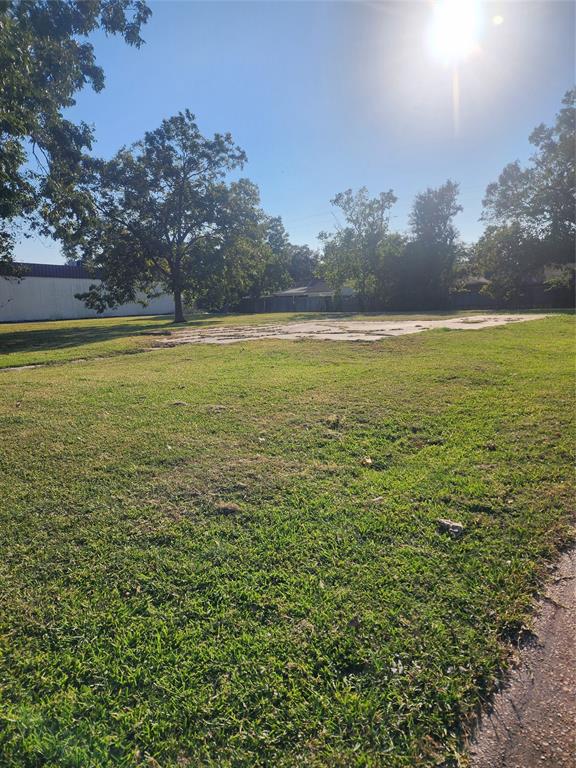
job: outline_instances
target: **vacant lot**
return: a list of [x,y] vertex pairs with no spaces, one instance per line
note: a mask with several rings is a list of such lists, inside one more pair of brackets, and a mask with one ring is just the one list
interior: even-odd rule
[[[568,538],[573,506],[573,318],[558,316],[486,330],[442,330],[366,343],[267,340],[222,346],[189,345],[132,355],[150,343],[149,331],[165,330],[165,318],[0,328],[7,366],[53,361],[60,364],[1,372],[0,522],[3,550],[0,565],[0,763],[4,766],[218,766],[403,766],[460,765],[464,728],[496,682],[550,561]],[[451,518],[466,526],[459,540],[437,531],[436,519]]]
[[168,316],[149,316],[40,323],[0,324],[0,368],[36,364],[42,364],[100,357],[139,352],[183,334],[212,330],[224,333],[228,330],[245,329],[282,324],[296,324],[305,321],[311,324],[315,321],[334,323],[364,321],[370,322],[398,320],[402,322],[453,319],[462,315],[484,317],[484,313],[431,313],[416,315],[380,315],[376,314],[356,315],[345,314],[283,313],[240,315],[214,315],[200,314],[191,318],[185,326],[175,326]]

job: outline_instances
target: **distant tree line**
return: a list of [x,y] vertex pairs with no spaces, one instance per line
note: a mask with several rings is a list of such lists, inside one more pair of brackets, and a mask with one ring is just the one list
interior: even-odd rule
[[463,252],[453,220],[462,209],[457,201],[458,185],[450,180],[436,189],[428,189],[416,196],[409,219],[409,233],[398,233],[389,231],[389,210],[397,200],[391,189],[371,199],[365,187],[354,193],[350,190],[339,194],[330,202],[342,211],[346,223],[333,234],[320,233],[324,246],[321,269],[325,279],[339,290],[346,284],[356,289],[361,309],[388,308],[400,309],[421,308],[440,308],[447,305],[456,262]]
[[321,233],[323,253],[320,267],[325,278],[339,290],[347,284],[357,291],[361,307],[388,309],[440,309],[449,306],[451,297],[467,280],[482,276],[489,280],[483,290],[499,306],[527,306],[531,303],[530,287],[535,281],[554,294],[554,300],[561,306],[574,306],[576,178],[576,90],[571,90],[565,96],[554,126],[538,126],[529,137],[536,151],[524,169],[517,161],[505,167],[497,181],[489,185],[483,203],[483,219],[488,225],[477,243],[465,246],[459,239],[453,218],[463,209],[458,203],[458,185],[452,181],[416,195],[405,234],[389,230],[389,211],[397,199],[391,189],[371,198],[366,188],[340,193],[330,202],[342,212],[344,224],[331,234]]
[[18,231],[36,230],[60,241],[67,258],[81,261],[101,277],[81,298],[96,310],[167,291],[174,295],[176,322],[183,321],[185,305],[214,310],[233,309],[243,297],[256,297],[322,276],[339,292],[347,285],[355,290],[361,309],[416,309],[447,308],[452,294],[471,276],[483,275],[490,280],[485,289],[503,307],[525,303],[527,279],[538,274],[568,302],[574,291],[575,189],[575,90],[567,93],[553,127],[539,126],[529,138],[537,150],[527,168],[510,163],[494,184],[489,185],[484,202],[485,231],[476,245],[464,246],[453,221],[462,209],[458,201],[458,184],[450,180],[415,196],[406,232],[391,232],[388,217],[396,199],[392,189],[371,198],[366,188],[338,193],[332,201],[344,220],[334,233],[320,233],[321,253],[291,243],[280,218],[267,215],[261,207],[258,188],[246,178],[228,182],[228,172],[242,167],[248,158],[229,133],[203,137],[191,111],[180,112],[107,161],[92,155],[93,130],[84,123],[77,125],[64,118],[62,110],[74,104],[74,94],[86,84],[100,91],[105,77],[95,60],[92,47],[84,38],[97,29],[120,36],[137,48],[143,43],[140,33],[152,13],[143,0],[37,0],[33,2],[6,0],[0,4],[0,262],[4,274],[14,273],[12,254]]

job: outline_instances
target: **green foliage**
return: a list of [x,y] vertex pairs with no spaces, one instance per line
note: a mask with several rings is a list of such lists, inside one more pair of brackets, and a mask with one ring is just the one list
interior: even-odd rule
[[[107,33],[121,35],[128,44],[138,47],[143,43],[139,31],[149,18],[150,10],[143,0],[58,0],[1,0],[0,5],[0,257],[7,261],[10,257],[14,240],[14,220],[23,216],[32,216],[37,210],[41,197],[49,194],[57,179],[69,178],[71,171],[81,158],[82,150],[91,146],[93,132],[84,122],[77,126],[63,117],[62,110],[73,105],[75,93],[87,84],[97,91],[104,87],[104,73],[95,60],[93,46],[84,39],[99,28]],[[26,167],[29,146],[37,164]]]
[[370,200],[365,187],[354,195],[351,190],[336,196],[332,202],[343,211],[347,223],[332,235],[320,234],[324,244],[322,271],[327,280],[337,288],[350,284],[357,290],[362,305],[374,308],[409,309],[446,307],[462,267],[471,274],[484,274],[492,280],[489,291],[495,300],[504,304],[522,303],[531,307],[530,283],[545,284],[551,289],[550,301],[561,307],[573,304],[575,285],[574,255],[576,242],[576,108],[576,89],[566,93],[553,127],[541,125],[532,132],[530,140],[537,150],[526,169],[517,162],[507,165],[497,182],[489,185],[484,202],[484,218],[490,225],[476,246],[467,251],[459,241],[453,218],[463,209],[458,203],[458,184],[450,180],[436,189],[428,189],[416,196],[409,221],[410,231],[407,237],[388,234],[387,210],[395,199],[390,191]]
[[410,271],[407,267],[406,256],[409,244],[408,238],[405,234],[391,232],[386,234],[378,246],[378,260],[375,275],[375,293],[377,302],[384,308],[398,307],[403,308],[405,303],[402,298],[406,289],[405,285],[410,279]]
[[[553,281],[569,290],[562,295],[569,297],[574,290],[574,272],[573,265],[576,242],[576,89],[566,94],[553,126],[540,125],[531,133],[530,142],[537,148],[529,165],[524,168],[517,162],[506,165],[497,182],[489,185],[486,192],[483,217],[490,225],[478,244],[476,257],[478,266],[490,273],[492,295],[507,301],[520,300],[531,277],[545,278],[546,266],[555,265]],[[573,299],[567,298],[568,303],[572,305]]]
[[288,270],[289,262],[288,252],[291,247],[287,233],[280,217],[268,217],[266,224],[266,241],[270,255],[264,270],[259,279],[254,281],[251,287],[250,293],[255,296],[286,288],[292,283],[291,275]]
[[454,247],[458,234],[453,223],[454,217],[464,209],[457,203],[459,185],[449,180],[436,189],[428,188],[424,193],[420,193],[416,196],[409,219],[410,228],[413,240],[434,246],[443,246],[449,249]]
[[263,242],[264,216],[259,207],[258,189],[245,178],[227,185],[224,179],[229,170],[243,165],[247,157],[228,134],[205,138],[200,132],[192,114],[186,111],[163,121],[158,129],[146,133],[143,140],[121,151],[109,161],[86,160],[80,187],[83,196],[80,208],[70,205],[70,197],[63,198],[46,214],[52,223],[55,235],[66,242],[68,254],[81,254],[86,263],[102,270],[103,282],[83,297],[87,304],[99,310],[135,299],[142,293],[149,296],[160,290],[169,290],[175,297],[175,319],[180,322],[184,319],[182,299],[185,292],[211,309],[227,303],[242,286],[241,282],[257,267]]
[[366,186],[355,193],[350,189],[336,195],[330,202],[344,214],[345,225],[339,228],[335,234],[320,233],[319,237],[324,243],[322,266],[323,274],[329,283],[339,290],[348,282],[356,289],[360,300],[361,308],[365,308],[366,302],[375,296],[377,283],[376,278],[379,261],[379,247],[388,231],[389,211],[397,199],[390,190],[370,199]]
[[318,254],[308,246],[301,246],[290,243],[289,238],[280,217],[269,217],[267,221],[267,230],[266,237],[271,253],[271,257],[262,277],[261,283],[254,285],[253,294],[257,295],[275,290],[279,290],[289,286],[307,284],[315,277],[318,266]]
[[316,276],[319,269],[319,254],[308,246],[302,246],[290,244],[288,251],[288,259],[287,270],[293,283],[297,285],[307,284]]
[[324,244],[322,264],[323,274],[330,283],[339,289],[347,283],[356,288],[363,308],[370,307],[403,309],[442,308],[447,304],[454,266],[459,250],[453,219],[462,208],[457,203],[458,185],[450,181],[436,189],[429,189],[416,196],[410,218],[410,236],[388,232],[388,211],[396,199],[391,191],[370,199],[364,187],[354,195],[351,190],[336,196],[332,202],[344,211],[347,224],[332,235],[321,233]]
[[521,224],[515,222],[508,225],[488,227],[476,245],[474,263],[491,281],[489,289],[492,296],[502,305],[522,303],[525,297],[526,281],[533,269],[539,265],[540,243],[536,236],[528,234]]
[[484,219],[498,226],[513,222],[521,227],[526,233],[547,243],[550,250],[548,256],[552,262],[572,261],[576,222],[576,88],[566,94],[554,125],[549,127],[542,124],[535,129],[530,136],[530,142],[537,149],[529,165],[523,169],[517,161],[505,167],[497,181],[488,186],[484,202]]
[[[527,622],[533,598],[566,534],[573,514],[573,318],[564,316],[483,331],[431,332],[369,344],[269,341],[217,347],[191,346],[3,373],[0,406],[0,530],[3,550],[0,565],[0,764],[5,768],[97,766],[101,768],[269,767],[417,768],[464,765],[462,738],[468,724],[495,686],[510,649],[505,641]],[[73,325],[36,324],[30,330],[74,351]],[[463,522],[466,534],[458,541],[436,532],[439,516]],[[123,319],[76,322],[78,328],[118,326]],[[240,508],[223,515],[220,502]]]
[[409,219],[411,235],[402,265],[401,286],[399,299],[408,308],[442,308],[447,305],[454,272],[454,267],[460,251],[457,241],[458,233],[453,222],[454,217],[463,210],[457,201],[459,185],[449,180],[436,189],[429,188],[416,196]]
[[203,309],[219,311],[225,310],[238,303],[240,299],[250,293],[254,285],[261,282],[268,266],[275,257],[266,239],[268,219],[261,209],[258,188],[245,178],[228,186],[220,185],[216,191],[214,226],[210,237],[204,238],[189,263],[185,264],[187,289],[190,302]]
[[76,194],[54,195],[43,212],[53,234],[64,242],[69,257],[81,256],[87,265],[99,269],[103,282],[79,297],[98,311],[165,290],[174,294],[176,321],[184,320],[183,301],[202,309],[221,311],[234,306],[244,296],[285,287],[292,282],[291,270],[293,250],[280,219],[266,216],[261,208],[258,188],[246,178],[226,183],[227,172],[244,164],[247,157],[228,134],[206,138],[200,133],[193,114],[186,111],[163,121],[159,129],[146,133],[143,140],[121,151],[109,161],[84,159],[82,172],[75,181]]

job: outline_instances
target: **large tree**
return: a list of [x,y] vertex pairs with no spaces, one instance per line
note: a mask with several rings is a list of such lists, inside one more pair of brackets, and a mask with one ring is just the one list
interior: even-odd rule
[[287,270],[293,284],[298,285],[308,284],[317,274],[319,267],[319,253],[306,245],[298,245],[290,244],[288,248],[287,259]]
[[320,233],[319,237],[324,243],[322,268],[325,278],[338,289],[349,282],[356,290],[362,307],[366,307],[366,302],[376,296],[376,276],[380,256],[379,248],[387,233],[390,209],[397,199],[391,189],[371,198],[365,186],[355,193],[350,189],[336,195],[330,202],[340,210],[344,217],[344,222],[334,234]]
[[410,239],[406,246],[405,254],[399,265],[401,272],[399,287],[401,301],[411,307],[422,308],[440,308],[447,305],[455,265],[460,249],[457,230],[454,223],[454,218],[462,209],[458,202],[459,185],[449,180],[437,188],[430,188],[416,196],[409,219],[410,231]]
[[499,305],[521,306],[528,304],[527,289],[527,279],[533,269],[537,267],[541,254],[541,243],[537,237],[517,222],[497,226],[489,226],[475,245],[472,260],[473,268],[491,279],[487,290]]
[[75,93],[88,84],[98,92],[104,87],[104,73],[95,60],[93,47],[86,38],[97,29],[122,36],[127,43],[138,47],[143,43],[139,32],[151,13],[144,0],[0,0],[0,261],[10,262],[13,247],[16,223],[36,212],[39,200],[49,192],[59,176],[70,179],[70,168],[80,161],[83,150],[91,147],[92,131],[85,123],[75,124],[63,117],[62,110],[73,105]]
[[475,263],[491,280],[488,290],[499,302],[512,303],[526,302],[527,284],[535,280],[544,282],[552,290],[548,300],[563,305],[573,304],[575,285],[574,257],[576,242],[576,88],[565,95],[553,126],[540,125],[531,134],[530,141],[536,149],[528,164],[523,168],[518,161],[506,165],[497,181],[488,186],[484,200],[483,218],[489,225],[475,248]]
[[278,285],[274,277],[277,260],[267,236],[269,219],[260,207],[260,198],[257,186],[245,178],[227,185],[222,183],[214,190],[216,194],[213,210],[213,225],[209,236],[199,240],[197,247],[193,249],[185,266],[186,295],[189,303],[210,311],[228,310],[235,307],[243,297],[257,295],[262,291],[275,289]]
[[268,254],[263,245],[264,217],[260,208],[257,188],[245,178],[228,185],[225,180],[227,172],[244,164],[246,156],[229,134],[215,134],[211,139],[202,135],[191,112],[186,111],[163,121],[158,129],[146,133],[141,141],[120,151],[109,161],[85,159],[84,170],[74,184],[79,194],[60,198],[43,213],[51,223],[54,236],[62,240],[68,257],[81,257],[87,265],[97,268],[103,280],[82,297],[88,305],[99,310],[166,290],[174,295],[176,322],[184,321],[183,298],[185,294],[213,309],[237,299]]
[[361,309],[373,306],[396,308],[438,308],[447,305],[454,265],[460,249],[454,218],[461,209],[457,201],[458,185],[450,180],[436,189],[430,188],[416,196],[409,219],[410,231],[408,236],[390,232],[388,225],[390,209],[396,199],[391,189],[371,199],[365,187],[354,193],[350,190],[336,196],[331,203],[341,208],[346,223],[331,235],[320,233],[324,244],[322,271],[327,280],[338,289],[346,283],[356,288]]
[[509,164],[504,168],[497,181],[489,185],[483,202],[484,206],[483,219],[493,226],[519,225],[524,232],[524,237],[536,237],[547,247],[542,249],[542,255],[550,263],[564,263],[573,261],[576,230],[576,88],[565,95],[553,126],[538,125],[529,137],[530,142],[536,149],[529,163],[523,168],[518,161]]
[[291,277],[288,270],[288,254],[290,247],[289,237],[280,216],[267,216],[265,223],[265,238],[269,257],[263,270],[258,279],[254,281],[250,293],[254,297],[286,288],[292,284]]

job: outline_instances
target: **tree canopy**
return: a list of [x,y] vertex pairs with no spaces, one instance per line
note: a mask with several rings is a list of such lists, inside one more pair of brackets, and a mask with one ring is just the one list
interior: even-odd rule
[[549,257],[558,262],[570,261],[573,256],[572,248],[576,231],[576,155],[575,151],[576,129],[576,88],[566,94],[553,126],[539,125],[528,138],[536,150],[529,164],[523,168],[518,161],[509,164],[504,168],[497,181],[488,186],[484,200],[484,219],[491,224],[499,226],[508,225],[513,222],[518,225],[528,234],[549,242],[550,248]]
[[323,262],[323,271],[325,278],[337,288],[342,288],[344,284],[349,283],[357,290],[362,306],[377,294],[377,279],[379,256],[379,248],[388,230],[390,210],[397,199],[391,189],[371,198],[365,186],[354,193],[352,188],[336,195],[331,201],[332,205],[340,209],[344,217],[344,225],[338,227],[336,233],[328,234],[323,232],[318,236],[324,243]]
[[348,285],[356,290],[360,308],[418,309],[447,307],[458,272],[490,278],[488,290],[499,303],[525,301],[523,285],[538,276],[574,290],[574,250],[576,235],[576,88],[566,94],[553,126],[538,125],[529,138],[536,151],[526,165],[510,162],[485,192],[483,218],[488,227],[477,243],[466,252],[454,223],[460,210],[458,184],[450,180],[416,195],[405,232],[390,232],[389,219],[396,197],[391,189],[372,196],[366,187],[337,194],[331,201],[341,220],[333,233],[320,233],[322,256],[307,246],[293,246],[280,217],[267,215],[261,208],[258,188],[247,179],[227,180],[228,173],[243,166],[247,158],[228,133],[203,137],[190,110],[177,114],[108,161],[91,157],[93,128],[66,120],[63,111],[74,104],[75,94],[86,85],[99,92],[105,84],[88,37],[97,30],[122,37],[128,45],[141,46],[141,31],[151,13],[144,0],[0,0],[0,269],[9,275],[17,226],[34,227],[62,242],[66,257],[80,258],[103,278],[82,296],[89,306],[98,309],[140,299],[161,290],[174,294],[176,320],[183,320],[185,301],[213,311],[235,306],[240,300],[307,282],[319,272],[338,292]]
[[295,245],[291,243],[281,218],[277,216],[269,216],[266,221],[266,242],[270,250],[270,258],[259,280],[253,286],[251,292],[255,296],[263,293],[282,289],[291,285],[303,285],[309,283],[316,273],[319,262],[318,255],[311,247],[304,245]]
[[[527,167],[522,167],[518,161],[509,164],[504,168],[497,181],[488,186],[484,200],[483,218],[489,225],[476,246],[474,260],[479,270],[485,273],[491,280],[490,293],[499,301],[511,303],[527,300],[522,294],[527,282],[536,275],[545,280],[547,270],[555,276],[550,279],[550,288],[563,287],[574,292],[574,271],[573,264],[576,240],[576,88],[565,95],[553,126],[539,125],[530,136],[530,142],[536,149]],[[565,290],[558,295],[563,298],[567,295]]]
[[139,47],[143,41],[139,33],[152,12],[143,0],[0,0],[0,261],[9,262],[13,247],[16,222],[37,213],[39,203],[50,194],[58,177],[69,179],[71,170],[80,160],[83,150],[92,146],[92,129],[85,123],[75,124],[63,117],[62,110],[73,105],[75,93],[87,85],[99,92],[104,86],[104,73],[96,61],[93,46],[85,39],[97,29],[123,37],[127,44]]
[[262,214],[258,206],[258,189],[245,178],[227,186],[224,179],[227,172],[244,164],[246,156],[229,134],[216,134],[209,139],[202,135],[191,112],[186,111],[163,121],[158,129],[146,133],[143,139],[129,148],[123,148],[110,161],[85,159],[83,173],[76,184],[80,194],[75,198],[62,197],[46,214],[55,235],[64,242],[68,256],[80,255],[86,263],[102,270],[103,283],[93,288],[85,298],[88,304],[98,309],[136,299],[139,294],[151,295],[160,287],[174,294],[176,321],[183,320],[183,293],[188,292],[201,297],[217,275],[224,281],[231,268],[229,256],[233,248],[247,259],[252,245],[259,237]]
[[390,233],[388,226],[388,210],[396,199],[391,191],[372,198],[364,187],[356,193],[348,190],[331,201],[344,213],[345,223],[332,234],[320,233],[323,244],[322,268],[324,276],[337,288],[349,284],[357,289],[362,307],[366,301],[373,307],[396,309],[440,308],[449,305],[450,294],[457,286],[458,275],[467,274],[469,278],[488,277],[489,283],[484,290],[499,304],[529,305],[535,300],[531,285],[547,286],[553,292],[537,301],[565,306],[573,304],[575,287],[574,258],[576,239],[576,88],[565,95],[553,126],[537,126],[529,137],[536,151],[524,167],[518,162],[508,163],[496,181],[488,186],[484,200],[483,220],[487,223],[486,231],[473,246],[466,247],[460,242],[454,219],[462,209],[458,201],[459,185],[449,180],[436,189],[429,188],[416,196],[409,218],[408,233]]
[[411,307],[441,308],[447,306],[456,261],[459,253],[458,232],[454,223],[455,216],[464,209],[458,202],[459,184],[449,180],[436,189],[430,188],[416,196],[409,219],[410,235],[403,264],[402,288],[401,293],[407,303]]
[[333,234],[319,234],[324,243],[322,266],[325,278],[339,288],[347,283],[357,290],[363,308],[370,306],[397,308],[410,308],[420,306],[442,306],[446,304],[451,283],[452,271],[458,253],[457,234],[453,220],[461,208],[457,202],[458,184],[448,181],[437,189],[428,189],[416,196],[409,219],[410,229],[408,235],[389,232],[389,210],[397,200],[391,189],[371,199],[365,187],[354,194],[351,189],[336,196],[332,202],[343,211],[346,223]]

